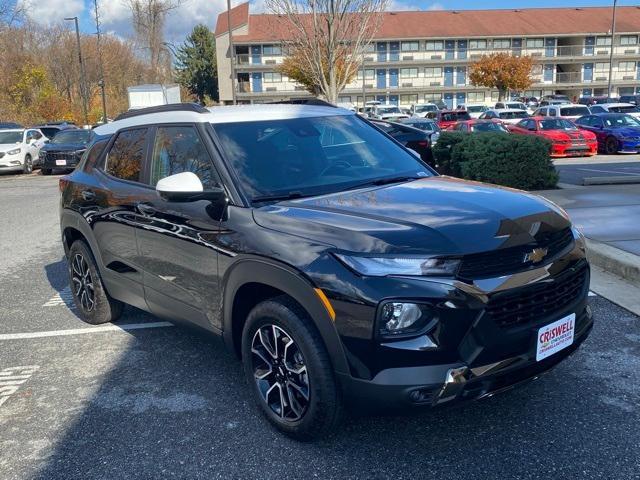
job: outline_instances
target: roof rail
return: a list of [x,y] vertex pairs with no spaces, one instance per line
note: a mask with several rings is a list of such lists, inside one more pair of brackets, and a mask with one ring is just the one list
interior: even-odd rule
[[183,111],[188,111],[198,113],[210,113],[208,109],[196,103],[176,103],[174,104],[169,104],[156,106],[130,110],[119,115],[114,119],[116,121],[143,115],[166,112]]
[[321,106],[337,108],[337,106],[333,104],[323,100],[315,98],[310,98],[306,99],[298,99],[275,101],[266,103],[271,104],[287,104],[300,105]]

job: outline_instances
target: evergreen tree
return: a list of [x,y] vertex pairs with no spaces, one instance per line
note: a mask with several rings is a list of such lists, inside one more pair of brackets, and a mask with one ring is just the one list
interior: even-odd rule
[[205,25],[201,24],[196,26],[181,46],[177,49],[176,58],[177,79],[179,83],[197,98],[198,102],[204,104],[206,97],[218,102],[218,84],[216,60],[215,38],[212,32]]

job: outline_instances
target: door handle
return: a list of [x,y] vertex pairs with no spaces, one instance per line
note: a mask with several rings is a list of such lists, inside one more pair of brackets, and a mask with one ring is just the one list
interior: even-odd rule
[[90,201],[95,199],[96,198],[96,194],[92,191],[87,190],[83,191],[81,193],[82,198],[86,201]]
[[145,215],[149,215],[149,216],[154,214],[157,212],[156,208],[151,205],[151,204],[143,202],[141,202],[136,205],[137,210],[142,214]]

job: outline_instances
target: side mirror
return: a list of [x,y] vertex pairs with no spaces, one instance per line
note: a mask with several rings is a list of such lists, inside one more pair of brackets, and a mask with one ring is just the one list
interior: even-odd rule
[[201,181],[193,172],[184,172],[166,177],[158,181],[156,186],[156,190],[161,198],[169,201],[180,202],[189,202],[203,200],[219,201],[225,198],[225,194],[223,190],[219,188],[211,190],[205,192]]

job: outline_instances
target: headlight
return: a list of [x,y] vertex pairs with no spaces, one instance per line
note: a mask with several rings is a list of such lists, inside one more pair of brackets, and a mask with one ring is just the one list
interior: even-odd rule
[[8,151],[7,152],[8,155],[15,155],[20,153],[21,152],[21,148],[16,148],[16,149]]
[[378,334],[383,337],[390,338],[410,335],[414,335],[422,333],[433,327],[436,321],[434,313],[429,306],[422,304],[418,304],[409,302],[391,301],[380,305],[378,316]]
[[85,153],[86,149],[82,149],[74,151],[74,154],[77,156],[81,156]]
[[369,257],[351,256],[336,254],[336,257],[347,266],[361,275],[372,276],[404,275],[409,276],[453,276],[455,273],[459,264],[459,260],[423,257]]

